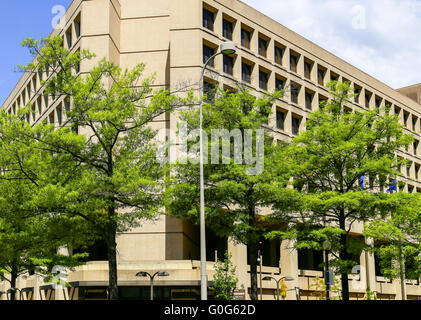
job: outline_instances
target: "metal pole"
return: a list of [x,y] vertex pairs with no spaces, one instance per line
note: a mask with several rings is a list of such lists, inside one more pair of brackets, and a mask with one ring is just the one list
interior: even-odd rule
[[325,275],[326,293],[326,300],[330,300],[330,290],[329,273],[328,275],[329,269],[329,263],[328,252],[325,248],[324,253],[325,251]]
[[406,279],[405,271],[405,267],[403,262],[404,258],[404,256],[402,250],[402,246],[403,245],[399,244],[399,260],[400,274],[401,290],[402,300],[406,300],[406,290],[405,277]]
[[204,94],[203,81],[205,71],[207,66],[212,59],[221,53],[220,51],[209,58],[202,69],[199,85],[200,111],[200,173],[200,254],[201,260],[200,264],[201,274],[201,300],[207,300],[207,282],[206,259],[206,253],[205,214],[204,182],[203,154],[203,132],[202,128],[203,124],[203,102],[202,98]]
[[279,293],[279,284],[282,279],[282,278],[278,280],[275,279],[275,280],[277,284],[277,300],[279,301],[280,296]]
[[262,300],[262,290],[263,292],[262,283],[262,257],[260,252],[260,248],[258,251],[259,266],[260,282],[260,300]]

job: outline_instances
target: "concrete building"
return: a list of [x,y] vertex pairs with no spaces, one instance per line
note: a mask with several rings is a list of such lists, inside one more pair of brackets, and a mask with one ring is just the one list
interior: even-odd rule
[[[233,40],[238,46],[236,54],[228,58],[219,55],[205,74],[205,81],[211,83],[216,81],[230,88],[239,82],[259,92],[271,91],[280,86],[288,88],[286,96],[275,103],[269,125],[280,139],[291,138],[304,128],[306,119],[310,113],[318,108],[319,102],[330,98],[325,85],[331,79],[350,82],[358,96],[348,107],[354,109],[391,105],[391,112],[398,114],[406,131],[415,134],[416,142],[407,150],[397,150],[398,155],[411,160],[411,166],[402,170],[401,181],[405,184],[404,192],[421,192],[421,151],[419,145],[421,137],[421,101],[420,86],[395,90],[238,0],[74,0],[63,17],[64,29],[54,29],[52,35],[63,35],[65,46],[73,50],[88,49],[98,55],[93,61],[82,63],[81,72],[87,71],[102,56],[124,68],[130,68],[141,62],[146,63],[145,75],[156,73],[156,86],[175,88],[185,85],[197,85],[204,58],[216,50],[219,44],[226,40]],[[119,283],[122,299],[137,298],[149,299],[149,280],[140,280],[134,275],[139,271],[167,270],[170,276],[155,279],[155,296],[166,299],[195,299],[200,297],[199,240],[198,228],[188,223],[163,215],[159,220],[118,236],[118,253]],[[286,299],[316,299],[315,278],[323,276],[317,265],[324,260],[321,253],[308,251],[297,252],[289,242],[265,241],[262,245],[263,258],[262,275],[276,277],[291,275],[295,280],[287,283],[289,290]],[[74,286],[70,289],[56,290],[36,276],[19,277],[18,284],[24,299],[94,299],[105,298],[108,275],[107,265],[98,243],[89,262],[69,274],[68,281]],[[37,112],[28,116],[28,121],[33,124],[44,119],[60,124],[70,101],[63,98],[53,100],[43,98],[40,78],[50,76],[46,74],[29,75],[24,74],[2,106],[13,113],[29,101],[35,101]],[[363,299],[367,284],[376,293],[379,299],[400,299],[400,284],[398,280],[390,282],[379,274],[377,261],[374,256],[363,252],[359,258],[362,269],[362,277],[350,275],[351,299]],[[220,239],[208,231],[208,273],[211,281],[216,252],[220,255],[226,248],[232,253],[240,283],[249,289],[250,280],[246,246],[236,244],[229,239]],[[421,287],[418,280],[407,280],[406,287],[409,299],[421,299]],[[276,300],[276,286],[274,282],[263,281],[263,299]],[[164,117],[155,123],[156,127],[176,128],[176,114]],[[8,282],[0,282],[1,299],[7,299]],[[357,237],[361,237],[362,225],[357,225],[352,232]]]

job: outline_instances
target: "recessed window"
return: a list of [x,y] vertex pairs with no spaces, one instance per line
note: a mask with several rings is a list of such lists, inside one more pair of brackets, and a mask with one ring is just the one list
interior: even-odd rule
[[70,49],[72,46],[72,29],[71,27],[66,31],[65,35],[67,46]]
[[215,14],[207,9],[203,8],[203,27],[204,27],[212,31],[214,30],[214,24]]
[[[216,49],[210,46],[203,44],[203,64],[205,64],[208,60],[209,59],[216,53]],[[208,65],[212,67],[214,67],[214,60],[210,60]]]
[[291,52],[290,55],[290,70],[293,72],[297,73],[298,63],[299,57],[300,56],[296,53]]
[[242,63],[242,79],[244,82],[251,83],[252,67],[250,64],[243,62]]
[[302,119],[299,116],[293,115],[291,119],[292,119],[291,123],[292,127],[292,134],[294,135],[298,135],[299,133],[301,123]]
[[241,30],[241,43],[242,47],[249,49],[250,49],[251,37],[251,33],[250,31],[243,28]]
[[31,82],[29,82],[26,88],[28,99],[29,101],[30,99],[32,94],[31,87]]
[[61,126],[62,122],[62,115],[63,113],[61,105],[60,106],[56,108],[57,120],[59,126]]
[[307,59],[304,62],[304,75],[306,79],[311,80],[311,75],[314,63],[311,61]]
[[335,81],[338,82],[339,80],[339,75],[334,72],[331,71],[331,81]]
[[406,167],[406,176],[409,177],[410,177],[410,173],[412,165],[412,162],[408,162],[407,166]]
[[356,85],[354,87],[354,102],[358,104],[359,103],[359,99],[361,94],[362,88]]
[[298,267],[300,270],[304,270],[323,271],[323,251],[318,251],[311,249],[301,249],[299,250],[298,251]]
[[282,65],[283,56],[285,51],[285,47],[281,46],[281,45],[276,43],[274,49],[274,55],[275,63],[279,65]]
[[381,107],[382,99],[381,97],[376,96],[375,99],[376,108],[380,108]]
[[298,84],[291,82],[291,102],[297,104],[298,104],[298,99],[301,87]]
[[263,90],[268,90],[268,86],[269,74],[266,72],[262,70],[259,70],[259,88]]
[[223,69],[224,73],[231,75],[233,75],[234,59],[234,58],[227,55],[224,55],[223,58]]
[[415,132],[417,132],[417,125],[416,127],[418,119],[418,118],[413,115],[412,118],[412,130]]
[[418,155],[419,140],[418,142],[418,140],[414,140],[413,145],[413,152],[415,156]]
[[42,112],[42,99],[40,95],[37,99],[37,107],[39,116],[41,116]]
[[287,111],[280,109],[277,108],[276,113],[276,128],[281,130],[285,130],[285,123]]
[[319,108],[322,109],[326,106],[328,102],[328,98],[324,96],[319,94],[318,97]]
[[408,112],[404,111],[403,115],[404,121],[404,126],[408,128],[408,122],[410,114]]
[[79,38],[81,34],[81,18],[80,14],[75,18],[74,23],[74,25],[76,38]]
[[420,177],[420,168],[421,166],[419,164],[415,164],[415,178],[418,180]]
[[275,78],[275,90],[284,90],[285,88],[286,80],[285,78],[281,78],[278,76],[276,77]]
[[264,39],[260,37],[258,39],[258,51],[259,55],[264,56],[262,57],[267,57],[267,54],[268,40]]
[[323,67],[318,66],[318,70],[317,74],[318,78],[318,84],[322,86],[324,86],[325,77],[326,73],[326,69],[322,68]]
[[205,79],[204,82],[204,93],[206,96],[206,100],[209,101],[213,101],[215,97],[215,90],[216,86],[214,82],[210,81]]
[[223,37],[225,37],[227,39],[232,40],[233,38],[233,32],[234,26],[233,22],[226,20],[228,19],[223,19]]
[[365,106],[368,110],[370,107],[370,103],[372,95],[372,93],[367,91],[365,93]]
[[311,110],[312,110],[313,99],[314,97],[314,93],[309,91],[306,91],[305,94],[305,101],[306,109]]
[[37,90],[37,82],[36,75],[34,75],[32,79],[32,85],[34,93],[35,94]]
[[49,124],[55,124],[55,118],[54,111],[50,113],[49,118]]

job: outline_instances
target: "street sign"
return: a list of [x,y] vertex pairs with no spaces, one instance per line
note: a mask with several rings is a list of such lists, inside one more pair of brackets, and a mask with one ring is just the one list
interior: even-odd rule
[[233,300],[245,300],[245,289],[235,289],[234,291],[234,295]]

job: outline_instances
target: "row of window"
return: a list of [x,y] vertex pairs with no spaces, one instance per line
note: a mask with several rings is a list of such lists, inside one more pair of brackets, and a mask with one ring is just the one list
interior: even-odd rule
[[[286,67],[289,61],[289,70],[294,73],[302,74],[306,80],[311,81],[320,86],[324,87],[328,81],[338,81],[351,83],[351,81],[304,56],[298,52],[291,49],[289,51],[289,57],[284,55],[288,51],[286,46],[277,41],[274,41],[273,48],[273,60],[276,65]],[[355,96],[354,103],[368,109],[371,107],[392,106],[392,103],[354,83],[353,88]],[[421,133],[421,123],[418,117],[395,105],[395,109],[402,110],[400,116],[406,128],[415,132]],[[203,27],[211,31],[215,31],[215,23],[216,17],[219,13],[217,9],[203,2]],[[239,22],[225,13],[222,13],[222,36],[229,40],[233,40],[235,27]],[[240,26],[241,46],[246,49],[251,50],[255,32],[253,28],[241,22]],[[272,40],[261,32],[257,32],[257,50],[260,57],[269,58],[269,45]],[[251,77],[254,64],[243,58],[241,62],[241,66],[242,80],[247,83],[251,83]],[[270,72],[259,66],[259,85],[260,89],[267,90]],[[224,72],[231,75],[234,67],[235,57],[224,57]],[[291,102],[297,103],[300,85],[291,82]],[[204,48],[204,59],[209,57],[216,52],[217,45],[212,47]],[[305,97],[306,105],[308,109],[313,98],[313,94],[310,89],[306,89]],[[277,81],[276,88],[286,80],[281,77]],[[329,70],[330,76],[327,79]]]
[[[18,109],[27,105],[38,93],[36,100],[34,102],[32,114],[27,114],[26,119],[29,123],[31,121],[35,122],[36,118],[43,114],[43,110],[49,109],[49,97],[53,103],[56,98],[54,94],[50,97],[45,94],[38,94],[39,90],[44,79],[49,77],[51,72],[51,68],[47,67],[44,73],[41,70],[34,74],[15,101],[8,110],[9,113],[17,115]],[[63,47],[72,48],[76,43],[75,39],[78,40],[81,35],[81,15],[79,13],[65,32],[62,37],[63,39]],[[77,66],[75,72],[80,73],[80,66]],[[62,118],[58,115],[56,119],[60,120]],[[59,110],[57,114],[61,114]],[[51,118],[50,114],[49,118]]]

